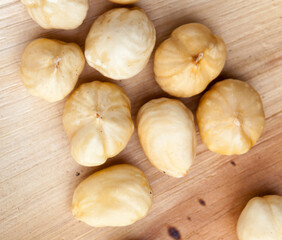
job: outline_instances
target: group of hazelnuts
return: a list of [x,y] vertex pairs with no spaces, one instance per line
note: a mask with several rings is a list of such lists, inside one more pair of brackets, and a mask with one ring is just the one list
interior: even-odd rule
[[[131,117],[131,103],[123,89],[113,83],[96,81],[83,84],[73,91],[85,64],[85,59],[90,66],[109,78],[116,80],[129,79],[138,74],[147,64],[154,48],[156,40],[156,31],[154,25],[143,10],[137,7],[131,8],[122,7],[110,10],[98,17],[94,22],[86,38],[84,54],[78,44],[43,38],[34,40],[24,49],[20,69],[22,81],[30,94],[52,102],[61,100],[71,93],[65,104],[63,116],[63,124],[70,141],[71,154],[78,163],[85,166],[97,166],[103,164],[107,159],[117,155],[126,147],[134,130],[134,124]],[[262,134],[265,121],[263,106],[260,96],[248,83],[233,79],[228,79],[216,83],[202,96],[196,112],[196,117],[202,142],[212,151],[224,155],[243,154],[250,150]],[[155,80],[164,91],[175,97],[191,97],[204,91],[207,87],[221,72],[225,64],[226,56],[226,46],[221,38],[213,35],[207,27],[198,23],[189,23],[176,28],[167,39],[157,47],[154,58],[154,66]],[[135,167],[127,164],[120,164],[98,171],[79,184],[74,193],[72,207],[73,213],[76,218],[94,227],[113,226],[125,226],[133,223],[147,215],[153,202],[153,194],[148,180],[142,171]],[[196,133],[193,113],[179,100],[167,98],[152,99],[142,106],[137,115],[137,129],[140,142],[146,156],[157,169],[173,177],[185,177],[196,156]],[[282,236],[282,196],[267,196],[263,198],[255,198],[250,201],[239,219],[237,231],[240,240],[266,239],[281,240]],[[31,16],[42,28],[73,29],[81,25],[87,14],[89,6],[88,0],[33,1],[21,0]],[[130,4],[139,0],[110,0],[115,3]],[[269,215],[274,208],[276,213]]]

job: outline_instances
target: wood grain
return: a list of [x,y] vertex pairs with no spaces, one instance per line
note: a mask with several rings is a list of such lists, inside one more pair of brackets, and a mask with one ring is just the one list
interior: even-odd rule
[[[18,70],[23,49],[30,41],[39,37],[46,37],[75,42],[83,48],[86,35],[94,19],[105,11],[118,6],[105,0],[90,0],[90,9],[83,25],[73,31],[53,30],[44,30],[31,20],[22,4],[17,0],[1,0],[0,7],[0,198],[0,240],[30,239],[101,240],[161,240],[177,238],[193,240],[236,240],[235,227],[239,214],[249,199],[254,196],[268,194],[282,194],[282,84],[281,80],[282,52],[282,2],[278,0],[238,0],[234,1],[218,0],[141,0],[136,5],[145,9],[157,28],[157,45],[167,37],[173,29],[185,23],[200,22],[211,28],[214,33],[222,36],[227,45],[228,53],[226,66],[218,80],[230,77],[247,81],[261,94],[266,114],[266,124],[264,133],[256,145],[246,154],[239,156],[221,156],[211,152],[202,144],[199,134],[196,160],[189,173],[184,179],[174,179],[161,173],[151,166],[141,149],[136,132],[124,151],[101,167],[89,168],[80,166],[71,158],[68,140],[62,126],[62,111],[65,100],[51,104],[29,95],[20,81]],[[121,162],[133,164],[143,170],[150,180],[154,193],[154,204],[148,216],[131,226],[120,228],[92,228],[74,219],[71,213],[71,201],[73,192],[78,183],[96,170]],[[155,83],[153,73],[153,58],[142,72],[132,79],[114,82],[124,88],[132,102],[132,112],[134,120],[139,107],[150,99],[166,95]],[[86,65],[78,84],[95,80],[108,80]],[[200,95],[192,98],[182,99],[185,104],[195,112]]]

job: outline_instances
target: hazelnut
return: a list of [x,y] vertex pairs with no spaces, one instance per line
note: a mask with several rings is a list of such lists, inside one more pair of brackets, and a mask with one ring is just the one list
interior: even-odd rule
[[128,142],[134,130],[134,125],[131,118],[130,107],[130,101],[126,94],[121,88],[114,84],[105,82],[94,81],[94,82],[82,84],[80,87],[73,92],[66,102],[63,115],[63,122],[66,132],[70,139],[71,151],[73,158],[80,164],[86,166],[95,166],[103,164],[107,159],[116,155],[124,149]]
[[22,56],[22,59],[20,67],[20,73],[22,81],[29,93],[34,96],[38,96],[50,102],[61,100],[72,91],[85,65],[85,61],[83,53],[78,45],[74,43],[66,43],[61,41],[42,38],[33,41],[26,47]]
[[142,147],[147,157],[154,166],[161,171],[173,177],[182,177],[186,175],[195,158],[196,150],[196,135],[195,126],[192,113],[183,103],[178,100],[163,98],[152,100],[142,106],[138,113],[137,120],[137,124],[139,139]]
[[75,190],[72,203],[72,212],[75,217],[93,227],[116,226],[127,226],[146,216],[151,208],[152,202],[152,190],[148,180],[143,172],[136,167],[126,164],[120,164],[99,171],[93,174],[80,183]]
[[140,72],[145,66],[147,64],[155,44],[156,34],[154,26],[147,16],[144,11],[139,8],[134,8],[130,9],[124,8],[117,8],[107,12],[95,20],[86,39],[85,48],[85,53],[86,59],[89,65],[94,68],[105,76],[117,80],[126,79],[132,77]]
[[252,198],[247,204],[240,216],[238,221],[237,228],[237,235],[239,240],[282,240],[282,197],[275,195],[268,195],[268,196]]
[[200,133],[202,140],[210,150],[225,155],[242,154],[248,151],[256,142],[262,134],[264,127],[265,119],[263,107],[261,99],[258,93],[248,84],[242,81],[232,79],[228,79],[217,83],[208,91],[202,97],[199,104],[196,115]]
[[32,19],[39,24],[42,28],[49,29],[55,28],[56,29],[74,29],[81,25],[86,16],[89,7],[88,0],[62,0],[56,1],[52,0],[20,0],[25,5],[28,12]]
[[215,37],[207,27],[201,24],[195,23],[183,25],[174,30],[169,38],[162,43],[156,50],[154,61],[154,65],[155,79],[162,89],[173,96],[180,97],[190,97],[200,93],[206,88],[209,83],[217,77],[224,67],[226,56],[226,49],[223,40],[219,37]]

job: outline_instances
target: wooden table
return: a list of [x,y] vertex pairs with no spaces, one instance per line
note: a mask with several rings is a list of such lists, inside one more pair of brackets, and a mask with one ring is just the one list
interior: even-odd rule
[[[125,150],[102,166],[94,168],[89,168],[78,165],[70,155],[69,143],[62,126],[62,112],[65,100],[52,104],[29,95],[20,81],[19,72],[20,59],[24,48],[31,40],[41,37],[54,38],[78,43],[83,48],[86,35],[95,18],[107,10],[119,6],[104,0],[90,0],[90,8],[87,18],[79,28],[71,31],[55,30],[44,30],[31,20],[24,7],[18,0],[1,0],[0,7],[0,153],[0,240],[32,239],[49,240],[53,239],[70,240],[161,240],[178,239],[177,232],[181,235],[181,239],[198,240],[236,240],[235,227],[239,214],[249,199],[257,195],[272,194],[282,194],[282,68],[282,2],[278,0],[209,0],[142,0],[136,5],[144,8],[156,26],[157,34],[157,45],[169,36],[172,30],[184,23],[199,22],[211,28],[214,33],[222,36],[226,43],[228,51],[226,66],[218,80],[231,77],[247,81],[261,94],[266,116],[266,124],[264,132],[256,145],[246,154],[239,156],[222,156],[209,151],[203,144],[198,134],[197,158],[188,175],[180,180],[161,174],[149,163],[141,149],[136,132]],[[73,192],[78,183],[95,171],[117,163],[130,163],[142,169],[150,180],[154,193],[154,203],[149,215],[131,226],[119,228],[93,228],[75,219],[71,213],[71,202]],[[153,71],[153,58],[142,72],[133,78],[125,81],[112,81],[123,87],[132,101],[132,113],[135,121],[138,109],[148,100],[166,95],[158,86],[154,80]],[[96,80],[109,81],[87,65],[77,84]],[[200,96],[181,100],[195,112]]]

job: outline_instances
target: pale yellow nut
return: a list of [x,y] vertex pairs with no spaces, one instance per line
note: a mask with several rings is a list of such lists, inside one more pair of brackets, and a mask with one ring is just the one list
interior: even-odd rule
[[86,39],[85,48],[85,53],[86,59],[89,65],[107,77],[117,80],[127,79],[139,73],[145,66],[148,62],[155,44],[156,38],[156,32],[153,24],[142,9],[138,8],[134,8],[130,9],[126,8],[116,8],[105,13],[94,22]]
[[171,36],[158,47],[155,54],[154,65],[155,79],[162,89],[173,96],[180,97],[189,97],[201,93],[206,88],[208,84],[218,76],[224,67],[226,56],[226,49],[225,44],[220,37],[213,36],[210,30],[204,25],[196,23],[191,23],[179,27],[172,32]]
[[63,122],[66,132],[70,139],[71,151],[73,158],[80,164],[86,166],[95,166],[103,164],[107,159],[116,155],[122,151],[129,141],[134,129],[134,125],[131,118],[130,107],[130,100],[122,89],[115,84],[103,82],[95,81],[94,82],[82,84],[78,89],[73,92],[66,102],[63,115]]
[[114,3],[121,4],[130,4],[138,2],[140,0],[108,0]]
[[264,129],[265,117],[261,99],[258,93],[248,84],[242,81],[232,79],[228,79],[217,83],[208,91],[204,94],[200,101],[197,111],[197,119],[199,130],[202,140],[210,150],[224,155],[241,154],[245,153],[254,145],[261,135]]
[[25,5],[28,12],[32,19],[39,24],[42,28],[49,29],[74,29],[81,25],[86,16],[89,6],[88,0],[20,0]]
[[83,52],[77,44],[73,43],[66,43],[61,41],[43,38],[41,39],[37,39],[30,43],[25,49],[22,58],[20,68],[20,73],[22,81],[28,91],[31,95],[40,97],[50,102],[61,100],[72,91],[84,67],[85,63]]
[[237,235],[239,240],[282,240],[282,197],[277,195],[268,195],[268,196],[252,198],[248,203],[242,212],[239,218],[237,226]]
[[137,120],[137,124],[139,139],[142,147],[147,157],[154,166],[161,171],[173,177],[182,177],[186,175],[195,158],[196,152],[196,134],[194,121],[192,112],[181,102],[177,100],[165,98],[161,98],[152,100],[142,106],[138,113]]
[[106,168],[95,173],[90,176],[78,185],[73,195],[72,208],[73,215],[78,219],[94,227],[117,226],[127,226],[146,216],[150,209],[153,201],[152,192],[149,182],[144,173],[136,167],[126,164],[121,164]]

